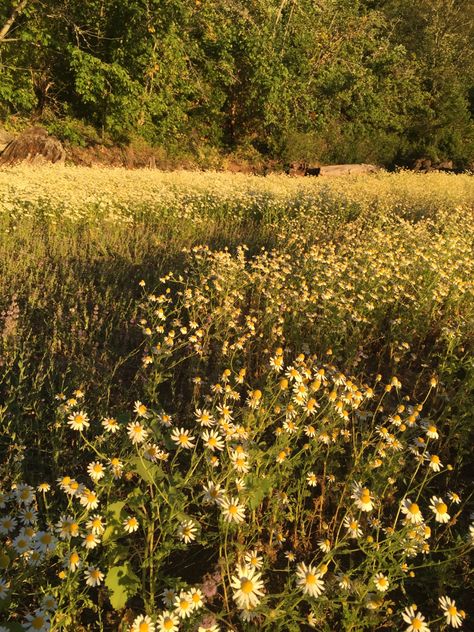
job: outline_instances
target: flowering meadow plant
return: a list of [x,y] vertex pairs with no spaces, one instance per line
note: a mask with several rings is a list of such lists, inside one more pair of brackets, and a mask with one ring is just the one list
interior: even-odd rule
[[[122,632],[229,630],[442,630],[469,626],[472,619],[465,588],[470,580],[469,558],[474,544],[472,501],[462,459],[456,458],[462,447],[454,416],[458,399],[446,397],[460,341],[467,341],[472,317],[474,262],[468,258],[474,235],[472,224],[460,211],[437,209],[432,217],[409,218],[402,202],[394,217],[368,203],[355,213],[354,206],[324,208],[322,194],[314,217],[298,211],[306,198],[283,179],[283,185],[265,182],[266,203],[239,180],[231,193],[219,192],[220,200],[232,198],[242,214],[269,213],[261,229],[275,231],[278,246],[253,249],[241,243],[232,248],[187,244],[179,251],[180,264],[162,271],[152,288],[146,280],[136,282],[133,321],[139,341],[130,356],[138,367],[130,378],[135,390],[126,405],[116,406],[111,385],[106,396],[99,395],[95,384],[66,379],[51,400],[50,418],[22,449],[22,460],[6,454],[0,493],[0,630],[118,630]],[[199,225],[200,210],[170,187],[167,193],[181,212],[186,202],[191,224]],[[27,467],[29,450],[37,449],[45,461],[41,479]],[[432,336],[436,321],[436,355],[423,355],[422,342]],[[193,175],[196,196],[218,194]],[[291,212],[277,220],[279,199],[292,200]],[[8,425],[12,447],[20,443],[21,428]],[[353,200],[369,195],[358,180],[354,182]],[[78,214],[83,212],[66,186],[65,197]],[[6,363],[13,338],[4,336],[2,349]],[[11,400],[6,400],[0,419],[10,421]],[[342,183],[326,191],[327,200],[338,191],[351,186]],[[323,219],[327,233],[316,232]]]

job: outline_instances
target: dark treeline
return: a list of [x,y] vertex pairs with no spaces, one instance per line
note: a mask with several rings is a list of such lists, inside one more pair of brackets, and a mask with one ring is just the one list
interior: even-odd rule
[[35,119],[71,143],[83,143],[85,138],[125,143],[137,138],[170,151],[241,151],[279,158],[347,162],[367,161],[388,164],[405,164],[422,155],[435,160],[453,159],[458,166],[468,166],[474,159],[474,3],[470,0],[0,0],[0,119],[10,124]]

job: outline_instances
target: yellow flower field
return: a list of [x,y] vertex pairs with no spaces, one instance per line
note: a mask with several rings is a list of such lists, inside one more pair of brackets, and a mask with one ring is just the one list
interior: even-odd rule
[[471,175],[383,173],[368,177],[324,178],[259,177],[216,173],[18,167],[0,172],[0,630],[149,631],[440,630],[472,626],[472,571],[469,561],[474,541],[472,458],[474,387],[474,181]]

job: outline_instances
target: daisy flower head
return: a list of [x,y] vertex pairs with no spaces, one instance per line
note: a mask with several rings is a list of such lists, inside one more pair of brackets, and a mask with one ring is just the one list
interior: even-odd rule
[[203,503],[206,504],[219,504],[219,503],[223,496],[223,491],[220,484],[216,484],[212,481],[208,481],[208,483],[203,486],[204,495],[203,498]]
[[318,541],[318,547],[321,551],[325,553],[329,553],[331,550],[331,543],[329,539],[322,539]]
[[456,492],[450,491],[448,493],[448,497],[452,503],[456,504],[460,504],[461,502],[461,497]]
[[148,437],[148,431],[139,421],[135,421],[128,424],[127,428],[128,436],[133,444],[135,445],[143,443]]
[[90,424],[88,416],[83,410],[79,412],[73,413],[68,417],[68,425],[74,430],[81,432],[88,428]]
[[221,510],[225,521],[228,522],[242,523],[245,519],[245,507],[240,503],[238,498],[232,497],[226,498],[225,496],[220,502]]
[[56,547],[57,541],[53,534],[49,532],[45,531],[39,531],[35,537],[34,548],[41,553],[45,554],[54,551]]
[[179,628],[179,619],[177,615],[170,611],[166,610],[159,615],[157,619],[157,628],[158,632],[177,632]]
[[99,481],[101,479],[105,476],[105,468],[103,464],[98,461],[94,461],[89,464],[87,468],[87,471],[91,479],[95,482]]
[[202,592],[199,588],[191,588],[189,592],[190,597],[192,602],[192,606],[194,610],[199,610],[204,604],[204,596]]
[[318,597],[324,590],[324,583],[320,578],[320,573],[313,565],[307,565],[303,562],[298,564],[296,574],[298,587],[302,590],[304,594],[308,594],[312,597]]
[[138,530],[139,526],[139,524],[138,519],[134,516],[127,516],[127,517],[122,524],[125,531],[130,534]]
[[411,501],[408,497],[402,501],[401,508],[402,513],[406,516],[405,520],[412,524],[419,524],[423,522],[423,517],[420,509],[418,504]]
[[343,573],[340,573],[337,575],[337,579],[339,587],[343,590],[350,590],[352,586],[352,583],[349,576],[348,575]]
[[442,469],[443,465],[440,460],[440,457],[437,455],[428,455],[429,462],[427,466],[435,472],[439,472]]
[[447,510],[448,510],[447,506],[443,500],[443,499],[439,497],[433,496],[430,503],[430,508],[434,514],[436,522],[445,523],[450,520],[450,516]]
[[215,450],[222,451],[224,447],[224,442],[222,438],[218,432],[214,430],[205,430],[202,434],[202,439],[206,448],[210,449],[213,453]]
[[84,577],[86,581],[86,585],[92,587],[99,586],[103,582],[104,578],[104,573],[99,569],[90,565],[87,570],[84,571]]
[[411,606],[404,609],[402,613],[402,617],[405,622],[410,625],[405,629],[405,632],[430,632],[429,628],[425,622],[425,617],[421,613],[416,611],[416,606]]
[[193,442],[195,438],[191,435],[189,431],[182,428],[179,429],[175,428],[171,434],[171,439],[178,447],[186,449],[190,449],[194,447],[194,443]]
[[179,538],[186,544],[190,543],[196,539],[197,527],[196,523],[192,520],[184,520],[180,525],[177,532]]
[[421,425],[424,430],[427,437],[431,439],[439,439],[439,434],[437,428],[433,423],[429,422],[422,422]]
[[318,480],[316,474],[312,471],[310,471],[307,476],[306,479],[307,484],[312,487],[313,487],[317,486]]
[[91,532],[86,534],[83,537],[83,541],[82,546],[87,549],[91,550],[97,547],[97,546],[100,542],[100,541],[99,537],[95,534]]
[[51,595],[45,595],[42,600],[42,608],[47,611],[52,611],[56,610],[58,604],[56,599]]
[[455,601],[446,596],[444,596],[439,598],[439,602],[441,607],[443,611],[443,614],[446,618],[446,624],[452,627],[457,628],[462,626],[463,615],[462,611],[458,610],[455,604]]
[[67,557],[64,561],[63,566],[64,564],[64,567],[74,572],[78,569],[81,564],[81,560],[79,554],[74,549]]
[[206,427],[212,427],[216,423],[211,413],[206,409],[196,409],[195,413],[196,420],[201,426]]
[[373,579],[373,583],[375,584],[376,590],[380,592],[384,592],[387,591],[390,583],[388,577],[386,576],[381,572],[380,572],[375,575]]
[[137,400],[134,404],[134,412],[135,412],[137,416],[144,418],[149,418],[150,414],[148,410],[146,405],[141,402]]
[[244,560],[247,565],[254,568],[258,570],[262,567],[263,563],[263,558],[258,555],[258,551],[254,549],[247,552],[244,557]]
[[255,409],[259,407],[261,403],[262,398],[262,394],[261,390],[257,389],[256,389],[252,391],[249,391],[248,395],[247,404],[248,404],[250,408]]
[[194,609],[193,604],[191,597],[189,593],[185,591],[181,591],[179,595],[175,599],[174,606],[175,612],[179,618],[184,619],[190,616]]
[[151,618],[147,615],[140,615],[135,618],[131,627],[130,632],[155,632],[155,626]]
[[101,424],[105,431],[109,433],[114,434],[119,430],[119,425],[118,421],[114,418],[109,418],[107,417],[102,420]]
[[343,523],[348,532],[349,537],[354,538],[360,538],[362,535],[362,530],[360,527],[359,521],[350,516],[345,516]]
[[234,590],[233,597],[238,607],[242,610],[255,608],[260,602],[260,598],[264,595],[263,590],[264,586],[261,577],[261,573],[257,572],[256,568],[245,565],[238,565],[234,574],[231,579],[231,586]]
[[360,482],[356,482],[353,486],[353,492],[351,496],[355,501],[356,506],[362,511],[369,512],[373,510],[374,504],[373,497],[368,487],[363,487]]
[[37,610],[33,613],[26,614],[25,621],[23,624],[23,628],[28,632],[48,632],[50,629],[50,621],[49,614],[45,611],[41,610]]
[[50,491],[51,490],[51,486],[49,483],[45,482],[41,483],[37,486],[37,491],[38,491],[42,493],[46,493]]
[[0,518],[0,535],[6,535],[12,532],[16,528],[17,524],[17,518],[7,515]]
[[95,492],[87,489],[86,488],[80,496],[80,504],[88,510],[94,509],[99,505],[99,500]]

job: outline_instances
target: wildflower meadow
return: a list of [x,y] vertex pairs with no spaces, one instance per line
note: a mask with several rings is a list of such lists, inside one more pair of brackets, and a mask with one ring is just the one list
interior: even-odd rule
[[474,543],[473,455],[474,361],[474,184],[472,175],[389,173],[338,179],[245,176],[240,174],[15,167],[0,173],[0,631],[138,632],[402,630],[408,632],[474,628],[472,552]]

